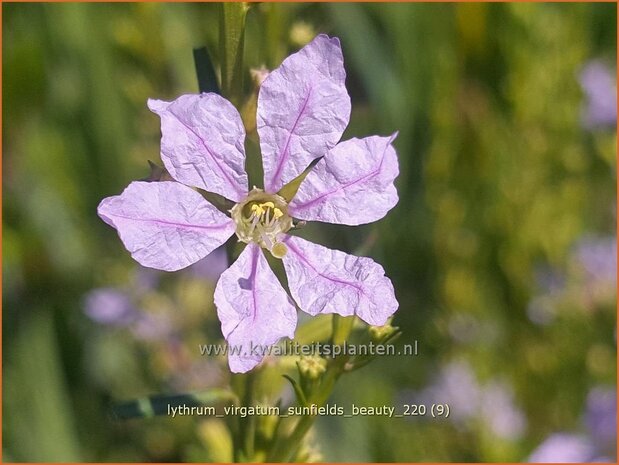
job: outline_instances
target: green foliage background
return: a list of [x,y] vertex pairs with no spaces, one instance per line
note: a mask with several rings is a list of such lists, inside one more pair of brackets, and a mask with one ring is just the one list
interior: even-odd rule
[[[318,31],[341,38],[354,113],[344,138],[400,131],[396,143],[402,172],[396,183],[401,201],[380,223],[357,228],[310,225],[305,236],[328,246],[352,252],[369,238],[367,254],[382,263],[394,283],[401,306],[394,321],[404,332],[401,343],[419,340],[418,358],[386,357],[342,379],[331,401],[364,405],[400,403],[405,392],[422,389],[449,360],[467,361],[479,380],[506,379],[527,419],[526,433],[517,440],[498,440],[489,427],[476,420],[461,426],[446,421],[326,418],[319,420],[313,440],[328,461],[521,461],[552,431],[580,431],[586,392],[595,385],[616,385],[616,295],[585,310],[577,289],[560,303],[557,317],[550,325],[536,325],[526,316],[529,303],[540,290],[535,275],[540,268],[559,269],[571,276],[573,248],[582,237],[615,235],[616,130],[584,130],[580,122],[585,98],[577,78],[587,60],[600,57],[613,64],[616,54],[616,4],[305,4],[256,4],[247,15],[246,66],[273,68]],[[207,45],[217,66],[218,5],[214,4],[3,4],[3,461],[205,461],[221,458],[211,438],[222,434],[217,424],[162,418],[116,423],[107,418],[109,401],[165,391],[149,347],[138,347],[126,336],[92,324],[83,313],[83,295],[95,286],[126,284],[136,267],[113,232],[96,215],[97,202],[147,174],[146,160],[159,157],[159,119],[145,108],[147,97],[168,99],[197,90],[191,47]],[[205,284],[192,317],[213,323],[212,284]],[[450,322],[464,316],[482,327],[465,342],[450,336]]]

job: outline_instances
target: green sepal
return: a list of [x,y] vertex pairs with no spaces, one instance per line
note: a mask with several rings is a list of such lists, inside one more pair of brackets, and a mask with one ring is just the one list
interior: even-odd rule
[[219,194],[202,190],[204,189],[197,188],[197,190],[205,199],[219,210],[225,214],[229,217],[231,216],[230,211],[235,204],[235,203],[231,201]]
[[285,199],[289,203],[293,199],[297,192],[302,182],[307,176],[314,167],[323,157],[315,158],[302,173],[285,185],[276,193]]
[[308,345],[317,342],[327,341],[331,334],[331,328],[329,324],[330,315],[325,314],[321,315],[318,315],[312,318],[300,326],[297,330],[295,337],[296,342],[303,345],[304,344]]
[[212,93],[221,94],[220,88],[212,61],[206,47],[193,48],[193,55],[199,90],[202,93]]
[[174,179],[170,176],[169,172],[165,168],[158,165],[149,159],[148,161],[150,172],[150,174],[146,177],[139,179],[139,181],[149,182],[170,181],[174,181]]

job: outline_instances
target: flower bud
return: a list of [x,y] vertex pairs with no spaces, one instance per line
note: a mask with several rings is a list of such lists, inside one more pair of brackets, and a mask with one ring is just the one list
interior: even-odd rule
[[327,367],[327,363],[326,359],[316,355],[310,356],[304,356],[299,360],[298,365],[301,376],[313,380],[317,379],[325,372]]
[[394,327],[389,323],[382,326],[370,326],[368,330],[370,337],[373,342],[378,342],[382,341],[386,339],[394,333],[398,329]]

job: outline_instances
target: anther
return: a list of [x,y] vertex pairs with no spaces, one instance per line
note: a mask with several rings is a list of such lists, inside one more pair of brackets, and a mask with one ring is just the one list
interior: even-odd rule
[[276,258],[281,259],[286,255],[287,251],[287,246],[280,242],[276,242],[270,250],[272,255]]

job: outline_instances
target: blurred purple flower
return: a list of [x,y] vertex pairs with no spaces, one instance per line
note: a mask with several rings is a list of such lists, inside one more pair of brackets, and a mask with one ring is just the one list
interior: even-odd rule
[[479,411],[480,388],[473,372],[468,363],[461,361],[454,361],[443,367],[430,386],[421,391],[414,401],[430,405],[434,403],[441,404],[449,404],[450,408],[450,418],[456,423],[460,423],[476,415]]
[[128,294],[115,288],[99,288],[91,291],[85,296],[84,305],[85,312],[89,318],[98,323],[116,326],[126,326],[135,320],[138,314]]
[[501,381],[491,381],[482,386],[478,382],[474,372],[466,361],[453,361],[443,367],[439,373],[427,387],[417,394],[407,395],[408,399],[403,399],[405,403],[410,401],[427,405],[436,404],[448,404],[450,408],[450,419],[458,426],[471,419],[479,419],[496,437],[507,440],[515,440],[522,436],[526,427],[526,418],[522,411],[515,405],[513,395],[510,386]]
[[614,452],[616,447],[617,429],[617,396],[615,387],[595,387],[588,393],[585,417],[585,422],[591,436],[596,445],[605,452],[608,451]]
[[535,270],[535,282],[540,292],[550,295],[556,295],[565,290],[566,278],[563,272],[549,266],[543,266]]
[[138,339],[146,341],[157,341],[167,339],[172,333],[173,326],[169,316],[160,314],[153,314],[142,312],[130,328],[131,333]]
[[584,238],[578,245],[576,249],[576,256],[585,271],[587,280],[590,284],[603,283],[601,284],[609,283],[615,285],[617,278],[617,241],[615,237],[607,237],[605,238]]
[[603,126],[615,126],[617,119],[617,106],[616,102],[617,96],[616,74],[605,64],[598,60],[592,60],[585,66],[580,75],[580,82],[587,99],[586,106],[583,112],[583,124],[588,128],[593,128]]
[[482,417],[489,428],[496,436],[502,439],[513,440],[519,439],[524,433],[526,426],[526,418],[522,411],[515,406],[513,393],[509,385],[503,382],[493,381],[483,388],[480,398]]
[[597,387],[592,389],[588,395],[584,421],[588,432],[587,436],[565,433],[556,433],[548,437],[529,457],[529,462],[615,462],[613,458],[616,454],[617,420],[617,399],[615,387]]
[[[308,314],[337,313],[345,316],[356,315],[370,325],[383,325],[398,307],[392,284],[381,265],[366,257],[358,257],[324,247],[287,234],[296,219],[351,225],[367,224],[383,218],[399,201],[394,182],[399,173],[397,154],[392,144],[397,135],[340,141],[349,122],[351,105],[345,82],[346,75],[339,39],[320,34],[309,44],[288,58],[261,83],[257,104],[257,122],[264,173],[264,188],[249,189],[244,147],[245,131],[240,115],[231,103],[217,94],[183,95],[171,102],[150,99],[147,106],[161,118],[161,159],[174,181],[133,182],[119,195],[103,199],[98,208],[99,217],[118,231],[121,240],[134,259],[144,266],[167,271],[177,271],[197,262],[222,245],[234,234],[247,245],[238,258],[221,276],[216,286],[214,298],[224,337],[228,343],[243,350],[228,353],[232,372],[248,372],[264,358],[261,354],[250,350],[251,346],[267,347],[286,337],[293,338],[298,317],[293,300]],[[224,196],[235,204],[228,215],[224,214],[189,185]],[[262,249],[283,261],[291,299],[268,264]],[[316,159],[316,164],[303,180],[292,199],[280,195],[284,186],[298,177]]]
[[532,452],[527,461],[533,463],[568,463],[587,462],[592,460],[595,456],[595,451],[593,446],[587,438],[579,435],[563,433],[557,433],[550,436],[539,446]]
[[554,298],[565,290],[566,278],[564,274],[553,268],[548,266],[538,268],[535,272],[535,281],[537,289],[540,294],[532,298],[527,307],[527,317],[534,323],[538,325],[548,325],[554,321],[556,314],[555,310],[556,302]]
[[152,290],[156,288],[162,275],[160,271],[138,265],[137,269],[135,273],[135,289],[137,293],[142,294]]

